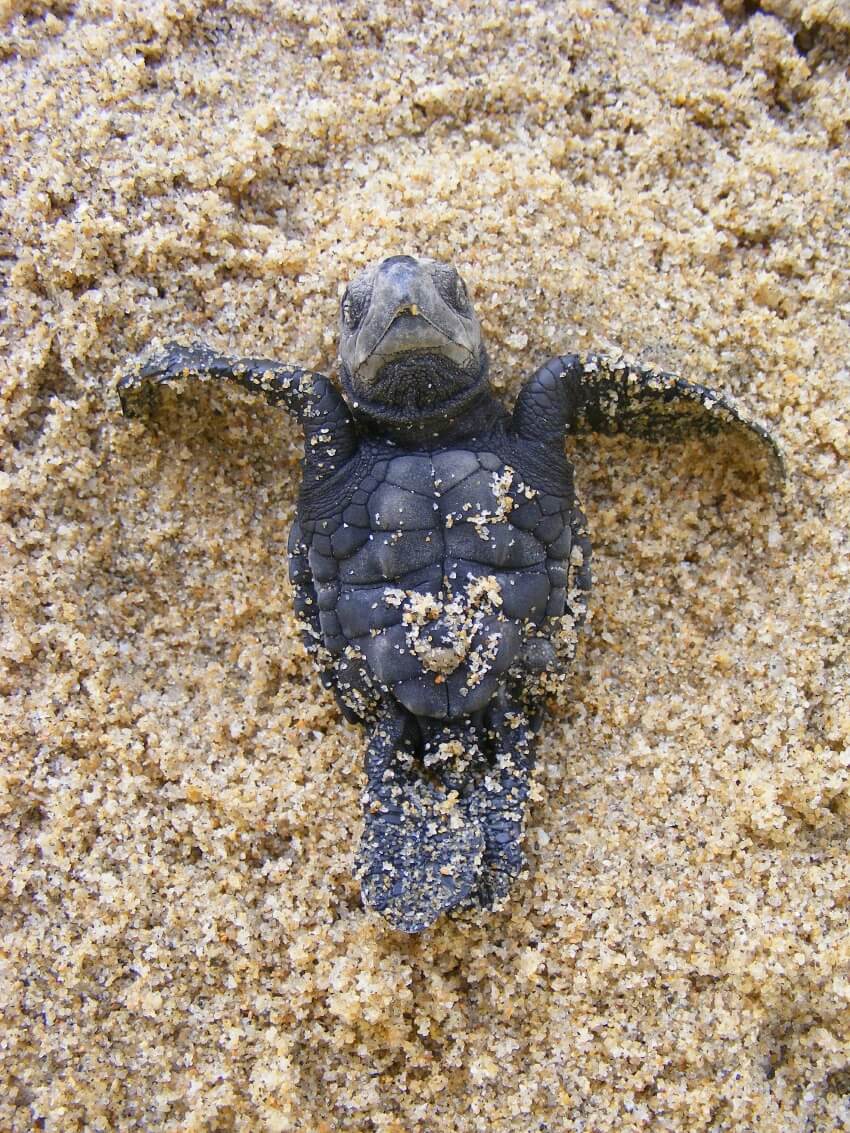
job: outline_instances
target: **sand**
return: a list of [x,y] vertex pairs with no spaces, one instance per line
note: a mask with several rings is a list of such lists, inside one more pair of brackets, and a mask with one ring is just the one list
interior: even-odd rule
[[[0,2],[3,311],[0,584],[2,595],[2,1003],[0,1127],[5,1130],[223,1130],[511,1133],[646,1130],[811,1133],[850,1129],[850,714],[847,653],[850,496],[847,80],[850,10],[842,0],[680,5],[578,3],[302,3],[86,0],[52,3]],[[456,261],[481,315],[497,389],[510,399],[531,369],[566,349],[619,349],[729,392],[777,433],[790,467],[786,499],[752,474],[743,456],[718,440],[667,447],[592,437],[570,445],[595,543],[593,613],[571,676],[543,729],[528,837],[529,871],[502,912],[446,919],[421,937],[404,937],[362,910],[351,868],[360,825],[362,733],[345,723],[308,664],[292,614],[284,546],[296,495],[300,434],[286,417],[236,391],[203,388],[172,395],[151,425],[122,420],[113,384],[133,357],[176,334],[333,373],[338,293],[361,265],[404,250]]]

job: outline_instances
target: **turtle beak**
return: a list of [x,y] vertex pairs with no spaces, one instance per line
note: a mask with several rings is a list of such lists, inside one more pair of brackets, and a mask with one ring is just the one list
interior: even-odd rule
[[396,256],[384,261],[379,267],[375,276],[369,308],[358,330],[351,355],[350,368],[360,388],[367,393],[384,365],[403,355],[416,352],[439,355],[462,367],[470,366],[477,361],[480,337],[477,320],[471,310],[468,319],[459,313],[443,298],[426,266],[410,256]]

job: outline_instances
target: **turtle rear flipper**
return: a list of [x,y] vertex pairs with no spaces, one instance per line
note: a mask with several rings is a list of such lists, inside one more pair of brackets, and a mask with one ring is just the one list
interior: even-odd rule
[[483,832],[485,844],[484,853],[476,884],[475,903],[485,909],[497,908],[507,896],[514,882],[526,864],[522,844],[531,773],[534,765],[534,735],[531,723],[522,711],[495,702],[489,711],[488,730],[493,748],[492,765],[482,781],[473,786],[465,800],[470,818]]
[[462,800],[455,794],[445,792],[412,771],[413,744],[409,734],[409,720],[401,712],[382,719],[373,730],[367,754],[367,790],[364,800],[365,825],[359,849],[357,868],[364,904],[382,914],[394,929],[414,934],[430,926],[440,914],[463,904],[475,888],[485,848],[485,837],[477,821],[471,819]]

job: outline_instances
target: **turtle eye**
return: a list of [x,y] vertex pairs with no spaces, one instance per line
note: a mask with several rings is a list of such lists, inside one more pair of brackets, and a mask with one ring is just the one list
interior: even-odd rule
[[354,323],[354,309],[349,290],[346,290],[341,301],[341,309],[342,319],[349,328],[353,327]]
[[350,289],[347,289],[342,298],[341,303],[341,313],[343,321],[348,329],[352,330],[356,327],[360,320],[362,312],[362,304],[356,304]]
[[465,284],[460,276],[456,274],[454,284],[454,304],[457,310],[461,312],[465,312],[469,310],[470,304],[468,293]]

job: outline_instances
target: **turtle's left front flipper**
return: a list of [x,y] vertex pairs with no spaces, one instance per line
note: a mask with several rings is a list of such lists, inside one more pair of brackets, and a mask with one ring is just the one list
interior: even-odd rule
[[752,452],[767,459],[772,475],[781,483],[786,478],[782,452],[768,430],[745,415],[730,399],[700,384],[689,382],[677,375],[618,358],[596,354],[556,356],[535,372],[519,394],[513,416],[514,429],[522,436],[560,442],[566,432],[624,433],[654,441],[680,441],[695,435],[709,436],[725,432],[741,437]]
[[302,425],[305,435],[305,478],[321,480],[330,478],[354,452],[357,444],[353,420],[345,402],[327,377],[319,373],[261,358],[234,358],[219,353],[200,341],[186,345],[174,342],[141,361],[118,381],[117,388],[123,413],[128,417],[145,417],[155,410],[162,387],[194,380],[235,383],[250,392],[263,396],[269,404],[285,408]]

